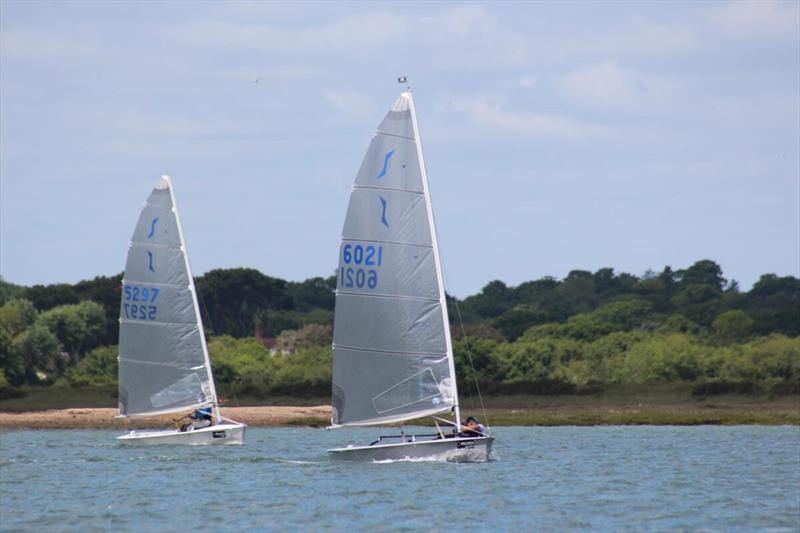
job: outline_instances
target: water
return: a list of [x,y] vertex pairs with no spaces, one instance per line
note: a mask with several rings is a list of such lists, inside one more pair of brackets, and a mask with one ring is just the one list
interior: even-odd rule
[[113,431],[19,431],[0,433],[0,530],[47,531],[116,530],[295,531],[485,529],[506,531],[535,530],[742,530],[797,531],[800,527],[800,427],[698,427],[496,428],[496,461],[484,464],[399,462],[387,464],[352,464],[329,460],[323,450],[349,441],[367,441],[381,429],[327,431],[303,428],[249,429],[245,447],[194,448],[182,447],[132,448],[116,446]]

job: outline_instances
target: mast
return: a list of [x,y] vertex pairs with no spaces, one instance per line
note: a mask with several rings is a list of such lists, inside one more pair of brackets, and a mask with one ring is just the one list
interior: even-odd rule
[[203,352],[204,362],[209,379],[214,410],[217,422],[221,423],[221,417],[218,404],[218,400],[211,366],[210,359],[197,297],[195,285],[189,260],[187,249],[175,196],[174,190],[170,176],[164,175],[161,177],[166,180],[169,187],[172,204],[172,209],[175,215],[177,228],[181,245],[181,248],[189,281],[189,291],[191,292],[193,305]]
[[426,167],[424,160],[421,142],[412,92],[409,86],[407,92],[411,114],[412,123],[421,173],[422,182],[433,248],[434,259],[438,282],[439,296],[441,303],[442,315],[449,368],[452,379],[452,397],[453,397],[457,431],[461,431],[459,401],[452,345],[444,284],[438,245],[436,229],[428,183]]

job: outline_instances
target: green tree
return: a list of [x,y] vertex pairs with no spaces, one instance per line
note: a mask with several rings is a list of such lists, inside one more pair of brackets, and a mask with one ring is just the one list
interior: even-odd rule
[[315,309],[321,309],[333,311],[335,303],[335,294],[337,279],[335,275],[327,278],[317,277],[308,279],[300,283],[291,282],[287,283],[287,292],[293,300],[293,309],[298,311],[305,312]]
[[480,293],[469,297],[464,300],[464,307],[466,311],[474,312],[482,318],[487,319],[497,317],[515,304],[514,291],[508,288],[506,284],[499,280],[494,280],[484,286]]
[[705,259],[696,262],[691,266],[684,270],[678,271],[677,275],[680,286],[701,285],[706,285],[714,288],[721,292],[727,281],[722,275],[722,270],[720,266],[713,261]]
[[67,363],[67,358],[63,357],[61,344],[54,334],[44,326],[38,323],[26,330],[14,339],[14,347],[23,360],[26,382],[31,383],[51,380],[60,375]]
[[506,311],[498,317],[490,321],[491,326],[501,331],[505,337],[512,341],[522,335],[526,330],[532,326],[548,322],[550,317],[542,311],[531,308],[526,305],[520,305]]
[[744,309],[754,321],[753,331],[762,335],[777,332],[790,336],[800,336],[800,279],[791,276],[781,277],[774,274],[764,274],[754,285],[750,292],[743,296],[744,304]]
[[37,317],[37,311],[33,304],[28,300],[15,298],[8,301],[0,308],[0,328],[4,329],[9,336],[13,338],[34,323]]
[[64,376],[65,380],[72,386],[105,385],[116,385],[118,373],[118,350],[116,346],[103,346],[92,350],[82,359],[75,365],[66,369]]
[[0,275],[0,305],[4,305],[8,301],[15,298],[22,298],[26,290],[25,287],[7,282]]
[[98,276],[90,280],[81,281],[74,286],[75,292],[80,300],[90,300],[101,305],[105,316],[103,323],[103,331],[98,341],[102,345],[116,344],[119,334],[119,320],[120,302],[122,286],[121,281],[125,274],[121,273],[113,276]]
[[219,269],[210,271],[196,281],[201,300],[207,313],[204,317],[204,324],[217,334],[227,334],[237,337],[254,336],[256,325],[265,320],[267,309],[291,309],[293,299],[286,293],[286,281],[269,277],[254,269],[238,268],[236,269]]
[[567,305],[570,314],[586,312],[593,310],[597,303],[597,298],[593,276],[591,272],[580,270],[572,270],[556,290],[557,294],[562,298]]
[[741,342],[747,339],[750,335],[754,321],[744,312],[740,310],[732,310],[721,314],[714,319],[712,326],[715,335],[719,341],[725,344],[729,344],[735,342]]
[[4,329],[0,328],[0,369],[11,384],[16,386],[24,383],[25,379],[25,371],[23,362],[10,336],[6,333]]
[[79,299],[74,287],[68,284],[53,284],[51,285],[34,285],[26,290],[24,297],[33,302],[34,306],[40,311],[47,310],[58,306],[78,303]]

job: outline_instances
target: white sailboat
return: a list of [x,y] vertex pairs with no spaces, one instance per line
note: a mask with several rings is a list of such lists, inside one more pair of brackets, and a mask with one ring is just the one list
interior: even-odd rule
[[434,459],[467,456],[474,460],[487,460],[494,440],[488,435],[462,432],[449,323],[435,227],[412,93],[410,89],[401,94],[377,129],[358,173],[351,194],[340,247],[333,344],[332,428],[398,423],[449,412],[454,413],[456,434],[440,430],[429,435],[382,436],[369,445],[344,447],[328,450],[337,458],[357,460]]
[[143,445],[166,444],[205,445],[212,444],[243,444],[246,425],[221,416],[193,278],[170,176],[162,176],[145,203],[134,231],[127,256],[120,311],[119,360],[119,417],[139,417],[184,412],[204,408],[213,410],[211,426],[195,429],[191,425],[183,431],[177,427],[155,431],[132,431],[117,438],[119,443]]

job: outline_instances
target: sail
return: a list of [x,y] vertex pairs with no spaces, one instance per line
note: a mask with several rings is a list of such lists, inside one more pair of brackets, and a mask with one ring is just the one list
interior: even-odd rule
[[332,425],[365,425],[408,420],[451,409],[457,401],[447,314],[436,245],[436,238],[411,93],[404,91],[393,105],[372,139],[355,181],[345,220],[340,247],[334,330],[332,412]]
[[186,410],[197,406],[215,403],[215,393],[196,296],[170,180],[167,176],[161,178],[144,205],[130,243],[123,282],[120,311],[119,358],[119,408],[121,416],[136,416]]

